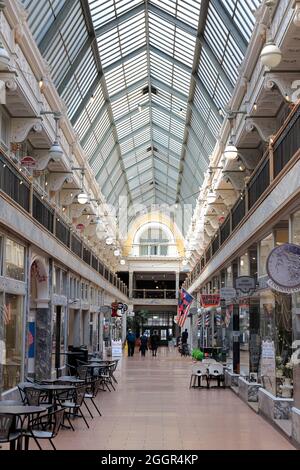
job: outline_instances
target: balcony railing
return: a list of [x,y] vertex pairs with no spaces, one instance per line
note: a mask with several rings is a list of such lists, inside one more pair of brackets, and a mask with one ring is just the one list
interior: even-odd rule
[[119,289],[124,295],[128,295],[128,288],[122,281],[118,282],[116,277],[108,270],[96,256],[89,247],[85,245],[81,238],[71,233],[71,227],[62,218],[39,194],[36,189],[32,187],[28,178],[20,172],[16,166],[4,153],[0,151],[0,190],[8,196],[24,210],[45,229],[61,242],[74,254],[80,258],[93,269],[98,272],[108,280],[111,284]]
[[135,289],[134,288],[132,297],[135,299],[176,299],[176,290],[164,289]]
[[221,248],[227,240],[243,221],[247,215],[260,200],[266,192],[274,180],[299,151],[300,147],[300,104],[297,104],[283,125],[278,132],[269,150],[265,153],[248,182],[243,198],[238,200],[231,210],[228,216],[219,229],[219,234],[211,242],[206,249],[205,254],[200,260],[191,272],[182,287],[188,288],[193,282],[202,272],[211,259]]

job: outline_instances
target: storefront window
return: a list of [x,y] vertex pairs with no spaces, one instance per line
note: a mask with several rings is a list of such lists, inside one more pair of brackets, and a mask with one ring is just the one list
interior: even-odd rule
[[226,286],[228,287],[232,287],[233,285],[232,271],[232,267],[230,265],[227,269],[226,282]]
[[273,234],[270,234],[270,235],[260,242],[260,249],[259,270],[259,276],[261,277],[266,275],[267,274],[266,267],[266,262],[269,254],[274,247],[274,245]]
[[62,367],[64,360],[63,354],[65,349],[65,316],[63,308],[61,306],[57,306],[53,312],[52,341],[52,367],[53,369]]
[[289,239],[289,233],[288,228],[279,228],[281,229],[276,229],[274,234],[275,238],[275,246],[279,246],[285,243],[288,243]]
[[249,329],[250,325],[249,323],[250,317],[250,313],[249,300],[245,299],[240,301],[239,309],[240,329],[240,369],[241,373],[245,375],[249,375]]
[[5,294],[5,296],[0,297],[0,305],[3,312],[3,342],[1,354],[2,355],[3,373],[3,391],[8,390],[14,387],[21,379],[22,337],[23,327],[22,329],[23,315],[23,298],[24,297],[10,294]]
[[21,281],[25,281],[25,249],[23,246],[8,238],[6,238],[5,249],[5,276]]

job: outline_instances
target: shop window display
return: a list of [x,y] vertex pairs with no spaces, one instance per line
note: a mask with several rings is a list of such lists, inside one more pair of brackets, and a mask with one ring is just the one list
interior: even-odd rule
[[23,298],[24,297],[10,294],[0,295],[0,306],[2,311],[3,323],[3,338],[1,354],[1,360],[3,368],[3,378],[2,389],[5,391],[15,387],[17,383],[21,381],[22,353],[22,334],[23,330],[22,326],[23,320]]

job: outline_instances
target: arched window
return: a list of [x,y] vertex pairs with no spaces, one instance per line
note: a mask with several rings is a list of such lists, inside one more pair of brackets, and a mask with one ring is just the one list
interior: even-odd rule
[[140,249],[139,247],[140,256],[168,256],[168,251],[169,239],[161,228],[148,227],[142,234],[140,238]]

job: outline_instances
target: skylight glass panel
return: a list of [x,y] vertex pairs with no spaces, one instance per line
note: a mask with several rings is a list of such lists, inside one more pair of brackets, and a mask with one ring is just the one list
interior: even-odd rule
[[[42,39],[49,28],[59,13],[65,2],[65,0],[40,0],[36,1],[28,0],[21,0],[21,2],[28,12],[28,23],[34,37],[38,44],[39,44]],[[36,7],[38,2],[38,8]]]
[[222,7],[227,11],[247,41],[250,39],[253,29],[255,22],[255,18],[254,13],[260,5],[261,1],[259,0],[246,0],[242,1],[238,0],[221,0]]

